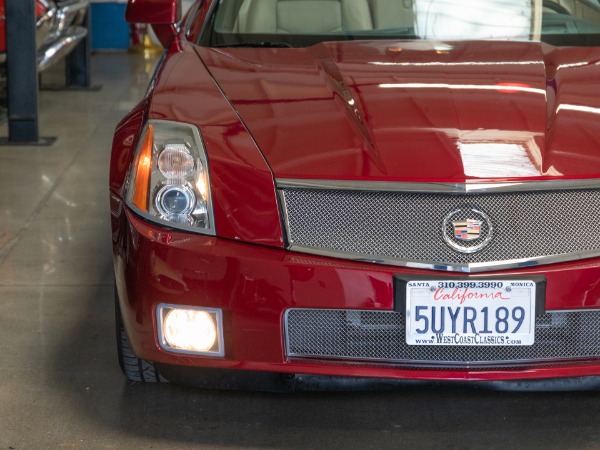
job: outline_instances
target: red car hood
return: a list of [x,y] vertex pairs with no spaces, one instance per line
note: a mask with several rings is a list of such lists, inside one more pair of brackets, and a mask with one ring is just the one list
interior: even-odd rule
[[534,42],[375,42],[326,43],[305,49],[277,48],[197,49],[198,53],[250,132],[277,178],[311,178],[315,179],[437,181],[457,182],[473,179],[600,177],[600,48],[558,48]]

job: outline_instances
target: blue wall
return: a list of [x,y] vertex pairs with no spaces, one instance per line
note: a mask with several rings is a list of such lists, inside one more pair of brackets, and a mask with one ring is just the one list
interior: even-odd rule
[[118,3],[102,2],[104,3],[91,3],[91,44],[93,50],[127,50],[129,47],[129,34],[130,30],[129,25],[125,20],[125,12],[126,4]]

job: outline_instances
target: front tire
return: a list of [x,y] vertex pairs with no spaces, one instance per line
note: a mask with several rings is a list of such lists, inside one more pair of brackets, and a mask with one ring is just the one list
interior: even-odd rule
[[168,382],[158,371],[153,363],[137,357],[130,348],[129,340],[123,323],[117,291],[115,287],[115,319],[118,359],[121,370],[127,379],[134,382],[141,382],[145,383],[152,382]]

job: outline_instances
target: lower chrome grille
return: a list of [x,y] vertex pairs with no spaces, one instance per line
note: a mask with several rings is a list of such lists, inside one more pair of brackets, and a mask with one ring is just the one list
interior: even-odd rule
[[561,361],[600,357],[600,311],[564,312],[547,313],[536,318],[536,329],[535,344],[531,346],[479,346],[475,347],[461,346],[408,346],[405,342],[405,318],[403,313],[383,311],[374,311],[303,309],[289,309],[285,315],[286,355],[292,358],[337,359],[378,363],[382,362],[417,367],[428,365],[452,368],[483,367],[525,364],[529,365],[546,364],[550,361]]

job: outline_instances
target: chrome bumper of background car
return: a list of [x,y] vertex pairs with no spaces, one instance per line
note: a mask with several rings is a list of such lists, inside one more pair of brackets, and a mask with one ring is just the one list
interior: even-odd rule
[[77,44],[87,36],[87,29],[79,26],[74,26],[67,29],[60,37],[53,41],[42,46],[38,52],[38,69],[40,72],[48,68],[71,52]]
[[38,49],[47,38],[52,31],[55,21],[56,13],[56,9],[54,8],[48,10],[41,16],[37,19],[36,26],[36,45]]
[[56,32],[61,33],[70,26],[77,26],[82,24],[88,8],[89,2],[86,0],[68,0],[58,3],[57,18],[55,29]]

